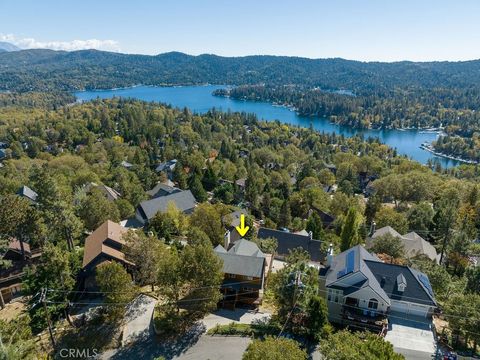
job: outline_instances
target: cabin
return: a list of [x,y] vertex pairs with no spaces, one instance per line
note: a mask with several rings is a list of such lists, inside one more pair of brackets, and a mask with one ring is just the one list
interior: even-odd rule
[[95,277],[97,267],[109,262],[115,261],[123,265],[129,271],[133,270],[134,264],[125,259],[125,255],[122,251],[122,248],[125,244],[123,237],[129,230],[121,226],[121,225],[108,220],[101,225],[86,238],[81,272],[82,286],[85,290],[95,291],[97,288]]
[[219,244],[214,250],[217,255],[223,262],[223,267],[224,279],[221,286],[221,290],[223,297],[219,305],[223,307],[234,309],[237,307],[257,307],[261,304],[267,267],[266,256],[258,247],[255,243],[242,238],[234,242],[231,247],[227,249]]
[[11,264],[7,267],[0,268],[0,307],[4,307],[8,303],[21,295],[22,284],[22,280],[24,273],[24,268],[35,263],[41,256],[41,251],[32,251],[29,244],[13,238],[10,241],[8,247],[4,253],[0,255],[1,259],[7,261]]

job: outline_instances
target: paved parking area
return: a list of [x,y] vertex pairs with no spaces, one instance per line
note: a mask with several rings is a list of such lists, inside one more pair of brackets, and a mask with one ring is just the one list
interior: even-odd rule
[[436,344],[433,333],[431,321],[424,318],[410,316],[406,319],[404,314],[398,314],[392,313],[389,318],[390,324],[385,340],[389,341],[394,347],[396,351],[402,354],[408,359],[430,359],[436,348]]

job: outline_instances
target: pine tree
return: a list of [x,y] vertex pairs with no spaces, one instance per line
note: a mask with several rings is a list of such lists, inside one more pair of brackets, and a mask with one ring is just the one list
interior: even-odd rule
[[307,221],[306,229],[308,232],[312,232],[312,235],[314,239],[323,239],[325,234],[324,234],[322,221],[319,215],[314,210],[310,216]]
[[195,173],[191,177],[189,183],[189,188],[195,197],[198,202],[203,202],[207,200],[208,198],[207,194],[201,182],[200,177],[199,175]]

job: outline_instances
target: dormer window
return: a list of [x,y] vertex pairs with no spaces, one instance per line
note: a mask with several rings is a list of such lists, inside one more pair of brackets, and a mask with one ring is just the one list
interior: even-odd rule
[[397,277],[396,281],[397,285],[397,291],[402,293],[405,291],[407,284],[406,280],[403,274],[399,274]]

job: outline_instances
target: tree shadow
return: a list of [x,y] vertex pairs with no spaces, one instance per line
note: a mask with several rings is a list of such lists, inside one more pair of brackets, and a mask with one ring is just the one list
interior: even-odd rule
[[152,359],[161,356],[168,360],[180,355],[196,344],[206,329],[202,323],[198,322],[184,334],[181,335],[174,339],[162,339],[154,335],[153,329],[138,336],[136,341],[130,346],[121,348],[109,358],[113,360],[134,359]]

